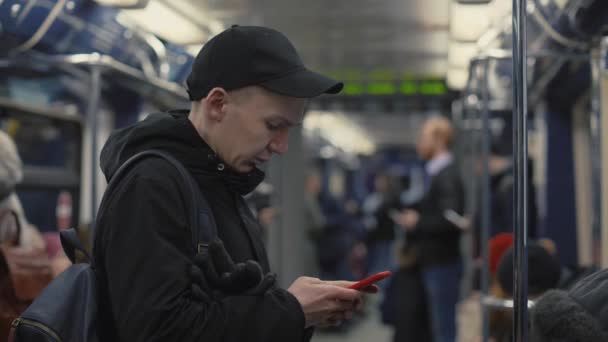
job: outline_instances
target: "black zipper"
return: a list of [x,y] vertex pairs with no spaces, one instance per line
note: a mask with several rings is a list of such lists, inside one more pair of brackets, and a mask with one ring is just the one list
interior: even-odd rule
[[12,322],[11,326],[16,329],[17,327],[21,325],[25,325],[33,327],[41,331],[47,335],[53,338],[57,341],[59,342],[63,342],[63,340],[52,330],[46,326],[38,322],[32,320],[21,318],[17,318]]

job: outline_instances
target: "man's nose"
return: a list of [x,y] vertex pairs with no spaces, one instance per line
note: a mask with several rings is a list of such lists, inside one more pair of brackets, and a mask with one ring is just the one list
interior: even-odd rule
[[283,154],[287,152],[288,150],[288,142],[289,134],[288,130],[285,130],[280,132],[274,137],[270,143],[270,146],[271,152],[278,154]]

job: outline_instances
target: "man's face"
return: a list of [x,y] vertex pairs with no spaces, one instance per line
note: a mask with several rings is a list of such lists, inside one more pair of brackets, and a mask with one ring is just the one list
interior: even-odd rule
[[384,175],[377,175],[375,179],[374,186],[376,191],[382,193],[388,192],[390,189],[390,180],[388,176]]
[[258,87],[250,87],[237,93],[229,93],[230,99],[226,104],[224,109],[225,113],[224,119],[218,124],[218,133],[216,137],[216,151],[225,162],[238,172],[248,172],[270,160],[273,154],[282,154],[288,151],[288,135],[290,128],[301,123],[308,100],[299,98],[288,97],[273,93]]
[[318,195],[320,193],[321,189],[321,180],[319,175],[315,173],[308,175],[306,183],[306,189],[307,193],[314,195]]
[[436,143],[434,133],[434,128],[431,122],[424,123],[424,125],[418,138],[417,147],[416,145],[418,156],[424,160],[428,160],[432,159],[434,152]]

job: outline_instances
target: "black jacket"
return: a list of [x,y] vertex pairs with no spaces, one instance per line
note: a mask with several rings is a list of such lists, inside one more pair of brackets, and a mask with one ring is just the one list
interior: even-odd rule
[[[107,205],[106,214],[98,217],[94,245],[94,252],[102,287],[100,300],[106,321],[119,336],[111,338],[121,341],[208,341],[308,341],[312,333],[304,330],[305,320],[301,307],[296,298],[283,289],[274,288],[262,296],[232,296],[204,301],[193,299],[188,271],[192,264],[191,235],[187,220],[189,207],[180,191],[178,172],[163,159],[146,159],[138,164],[103,205]],[[258,261],[265,272],[269,271],[268,261],[260,235],[260,228],[241,197],[252,189],[265,177],[259,169],[245,175],[217,167],[221,162],[201,138],[184,113],[152,114],[142,122],[117,131],[110,137],[101,154],[101,166],[108,181],[123,162],[138,152],[150,149],[158,149],[168,153],[183,163],[193,176],[209,203],[218,227],[218,234],[234,261],[241,262],[252,259]]]
[[391,241],[395,239],[395,224],[390,215],[391,210],[394,210],[399,207],[398,200],[392,196],[387,194],[383,197],[381,205],[372,213],[375,220],[375,227],[367,233],[366,242],[369,246],[375,243],[385,241]]
[[381,305],[382,317],[382,322],[390,325],[394,327],[393,342],[424,341],[431,341],[431,329],[429,319],[428,308],[426,304],[426,295],[422,281],[419,267],[416,265],[411,266],[400,267],[390,279]]
[[460,239],[461,229],[447,219],[445,215],[447,210],[452,210],[461,215],[463,214],[465,201],[463,185],[456,163],[451,163],[432,178],[429,190],[416,208],[420,215],[419,222],[413,231],[407,234],[407,238],[415,247],[419,262],[422,266],[454,263],[460,261]]
[[[490,203],[491,207],[490,226],[489,236],[493,237],[500,233],[512,233],[515,226],[514,219],[514,203],[513,199],[514,193],[515,181],[512,167],[509,167],[491,176],[491,194]],[[537,232],[538,210],[536,200],[536,190],[532,180],[534,170],[532,160],[528,158],[528,179],[529,179],[527,192],[528,200],[528,239],[537,239]],[[481,228],[481,210],[479,210],[475,217],[475,232],[474,256],[478,258],[481,254],[481,248],[480,244],[482,231]]]

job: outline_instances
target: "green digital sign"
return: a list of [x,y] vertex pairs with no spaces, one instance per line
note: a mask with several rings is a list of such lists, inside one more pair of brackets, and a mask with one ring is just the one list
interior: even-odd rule
[[352,96],[361,95],[365,94],[365,88],[363,84],[359,83],[348,82],[344,84],[344,88],[343,89],[342,94]]
[[326,70],[322,72],[345,83],[344,88],[341,94],[347,96],[358,96],[365,95],[380,96],[395,95],[414,96],[418,95],[435,96],[440,96],[446,94],[448,90],[443,78],[435,76],[431,76],[415,75],[410,72],[403,72],[385,68],[380,68],[367,70],[363,70],[354,68],[343,68],[335,70]]
[[406,95],[416,95],[418,92],[419,86],[418,88],[418,83],[414,81],[402,81],[400,85],[400,93]]
[[440,81],[423,81],[420,85],[420,94],[425,95],[442,95],[446,93],[447,93],[447,88],[444,82]]
[[366,84],[367,94],[372,95],[392,95],[396,94],[397,90],[397,88],[395,84],[390,82],[370,82]]
[[369,95],[383,96],[390,95],[398,95],[413,96],[417,95],[438,96],[446,94],[448,90],[444,82],[437,80],[432,81],[413,81],[391,82],[380,82],[376,81],[366,82],[355,82],[353,81],[345,82],[344,88],[341,94],[348,96]]

